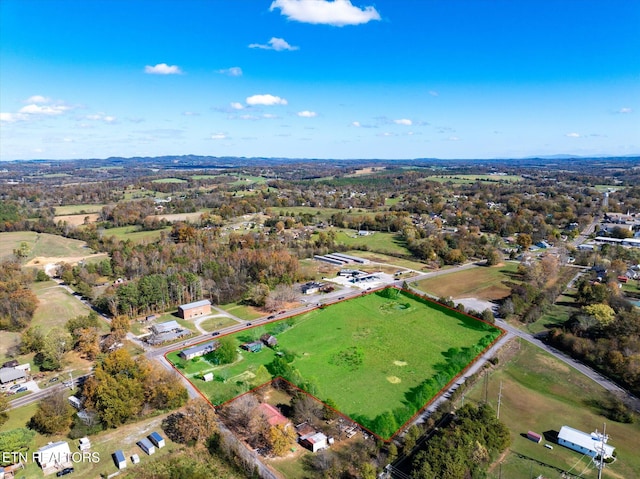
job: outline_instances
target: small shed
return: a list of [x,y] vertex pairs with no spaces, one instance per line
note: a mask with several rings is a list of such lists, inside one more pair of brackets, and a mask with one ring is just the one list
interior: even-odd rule
[[261,336],[261,340],[264,344],[265,346],[273,348],[274,347],[278,344],[277,338],[270,334],[266,333]]
[[68,399],[69,402],[75,409],[80,410],[82,406],[81,400],[75,396],[71,395],[73,396],[69,396]]
[[136,464],[140,463],[140,458],[138,454],[134,454],[131,456],[131,460],[132,464]]
[[255,342],[246,343],[241,345],[241,348],[251,352],[257,352],[261,351],[262,347],[262,342],[254,341]]
[[90,441],[88,437],[84,437],[79,439],[79,446],[78,446],[80,451],[87,451],[91,449],[91,445]]
[[157,448],[161,448],[165,446],[165,441],[163,437],[158,433],[154,431],[149,436],[148,434],[148,438]]
[[209,382],[213,381],[214,377],[214,374],[211,372],[203,375],[203,381],[205,382]]
[[146,454],[151,455],[155,453],[155,447],[148,438],[144,438],[137,442],[137,444]]
[[113,457],[115,465],[120,469],[124,469],[127,467],[126,460],[126,459],[122,450],[117,450],[113,453]]
[[534,442],[539,443],[541,442],[542,438],[543,437],[539,434],[532,431],[528,431],[526,435],[528,439]]

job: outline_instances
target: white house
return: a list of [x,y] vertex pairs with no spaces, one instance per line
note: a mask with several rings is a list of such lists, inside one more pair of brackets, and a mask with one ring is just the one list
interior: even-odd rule
[[65,467],[70,462],[71,452],[68,443],[64,441],[60,441],[56,442],[52,442],[38,449],[35,455],[36,460],[39,466],[44,470],[52,468],[60,468]]
[[598,456],[603,453],[605,459],[612,456],[615,448],[606,444],[608,437],[596,431],[590,434],[588,434],[568,426],[562,426],[558,436],[558,444],[592,457]]

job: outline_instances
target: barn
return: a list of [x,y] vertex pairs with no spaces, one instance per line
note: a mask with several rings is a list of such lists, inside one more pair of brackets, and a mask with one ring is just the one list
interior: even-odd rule
[[180,317],[186,320],[189,319],[200,316],[207,315],[211,313],[211,302],[208,300],[202,300],[178,306],[178,312]]

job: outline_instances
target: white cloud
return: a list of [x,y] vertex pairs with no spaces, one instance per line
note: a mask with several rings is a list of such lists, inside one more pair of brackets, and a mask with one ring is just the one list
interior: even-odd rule
[[633,112],[632,108],[626,107],[624,107],[620,109],[619,108],[618,113],[622,114],[626,114],[631,113]]
[[413,124],[412,120],[408,119],[398,119],[393,121],[395,122],[393,123],[400,125],[406,126],[410,126]]
[[374,6],[368,6],[361,9],[352,5],[350,0],[336,0],[332,1],[322,0],[274,0],[270,7],[270,12],[277,8],[280,9],[282,15],[286,16],[289,20],[293,20],[304,23],[319,24],[324,24],[336,26],[355,25],[364,24],[374,20],[380,20],[381,18]]
[[50,98],[39,95],[34,95],[25,100],[24,103],[37,104],[50,103],[51,99]]
[[287,100],[283,98],[276,96],[268,94],[258,94],[246,98],[246,103],[251,106],[262,105],[266,106],[279,105],[287,105]]
[[240,102],[232,102],[230,105],[232,109],[239,110],[241,110],[245,108]]
[[199,116],[200,114],[196,112],[189,111],[185,111],[181,114],[184,116]]
[[239,67],[230,67],[232,68],[218,70],[217,72],[223,74],[234,77],[242,76],[243,72],[241,68]]
[[434,90],[430,90],[428,93],[432,96],[436,97],[440,95],[439,94],[438,92]]
[[266,113],[262,115],[262,118],[267,119],[275,119],[279,118],[278,116],[273,114]]
[[578,138],[582,136],[580,134],[575,132],[570,132],[572,133],[568,133],[564,136],[572,138]]
[[7,113],[9,112],[5,113],[0,113],[0,122],[11,123],[12,123],[26,119],[26,115],[13,113]]
[[249,45],[249,48],[253,48],[278,51],[294,51],[299,49],[299,47],[290,45],[287,41],[281,38],[273,37],[265,44],[260,44],[254,43]]
[[460,138],[456,136],[453,136],[448,138],[449,141],[460,141]]
[[84,118],[88,120],[95,121],[101,121],[108,124],[112,124],[117,122],[117,118],[113,116],[104,114],[105,113],[98,113],[96,114],[86,115]]
[[227,135],[223,133],[215,133],[210,136],[210,139],[215,140],[222,140],[227,139]]
[[31,115],[36,115],[55,116],[60,115],[69,110],[70,110],[70,106],[60,105],[41,105],[33,103],[20,108],[19,113]]
[[317,116],[317,113],[312,111],[308,111],[304,110],[306,111],[301,111],[296,114],[300,117],[309,118],[313,118]]
[[361,123],[358,121],[353,121],[351,125],[355,127],[361,127]]
[[165,63],[161,63],[154,66],[146,65],[144,71],[148,74],[168,75],[175,74],[182,74],[182,70],[176,65],[169,65]]

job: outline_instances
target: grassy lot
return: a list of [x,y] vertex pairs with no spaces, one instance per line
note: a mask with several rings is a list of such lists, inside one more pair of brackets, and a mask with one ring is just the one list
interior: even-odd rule
[[[342,412],[351,417],[358,416],[370,420],[383,413],[402,406],[410,390],[436,374],[445,361],[449,348],[463,348],[473,346],[490,333],[498,331],[480,322],[446,309],[433,307],[402,293],[394,301],[377,294],[369,294],[284,320],[293,326],[277,335],[280,349],[292,352],[296,356],[291,366],[300,371],[301,377],[315,385],[317,398],[334,400]],[[216,404],[220,404],[257,385],[266,382],[270,378],[255,378],[258,366],[270,364],[276,356],[273,350],[266,348],[257,353],[239,351],[238,360],[232,364],[218,367],[201,358],[193,361],[183,361],[177,357],[177,351],[167,356],[198,387]],[[236,333],[232,336],[240,343],[256,340],[263,332],[274,330],[281,321]],[[199,379],[204,372],[213,372],[218,380],[206,383]],[[361,357],[354,362],[350,354],[354,350]]]
[[69,225],[76,226],[80,226],[84,224],[86,218],[89,223],[95,223],[99,217],[99,213],[87,213],[85,214],[74,214],[55,216],[53,220],[57,223],[61,222],[65,222]]
[[154,215],[149,218],[156,218],[160,220],[164,219],[170,222],[181,221],[187,221],[199,223],[202,215],[205,210],[202,211],[187,213],[166,214]]
[[[526,325],[526,330],[532,333],[538,333],[555,326],[562,324],[568,320],[573,313],[577,311],[577,307],[575,303],[575,296],[571,293],[566,293],[560,295],[554,304],[550,306],[547,312],[539,319],[536,322]],[[516,326],[522,327],[522,323],[520,323]]]
[[80,205],[68,205],[55,207],[55,215],[74,215],[79,214],[100,213],[105,204],[82,204]]
[[[397,254],[411,256],[404,241],[397,233],[376,232],[367,236],[358,236],[356,230],[342,229],[333,229],[336,233],[336,243],[347,245],[349,247],[365,247],[369,250],[375,252]],[[316,234],[314,234],[313,239],[316,239]]]
[[232,315],[244,320],[251,320],[259,318],[265,316],[265,313],[255,308],[256,307],[241,304],[238,302],[235,302],[217,306],[221,309]]
[[501,299],[509,295],[512,289],[505,283],[518,281],[516,273],[519,264],[512,262],[509,262],[489,267],[479,267],[439,276],[423,280],[416,284],[419,289],[439,297],[451,297],[455,298],[470,297],[489,301]]
[[425,264],[418,261],[414,261],[393,256],[386,255],[382,253],[378,253],[356,250],[351,250],[346,253],[347,254],[370,260],[370,261],[395,265],[401,268],[406,268],[419,271],[423,271],[427,269]]
[[18,249],[23,242],[27,244],[28,248],[28,253],[25,259],[28,260],[38,256],[45,257],[77,257],[86,256],[92,254],[92,250],[88,249],[85,242],[56,235],[46,233],[26,232],[4,232],[0,234],[0,258],[6,257],[12,255],[14,249]]
[[[33,283],[32,289],[38,298],[39,303],[30,326],[40,326],[45,335],[54,327],[64,328],[67,321],[78,316],[84,316],[89,314],[91,309],[53,281]],[[20,333],[2,332],[2,341],[0,341],[0,362],[8,360],[7,354],[8,350],[19,343]],[[21,355],[16,358],[21,362],[30,362],[34,371],[38,369],[33,363],[33,354]],[[100,326],[103,333],[108,331],[108,325],[101,321]],[[87,366],[88,362],[82,360],[76,365],[79,369]],[[67,353],[66,359],[71,360],[71,353]]]
[[122,241],[130,240],[134,242],[154,241],[160,237],[162,231],[170,232],[172,227],[168,227],[157,230],[149,231],[143,231],[137,226],[125,226],[123,227],[112,228],[103,230],[103,234],[108,237],[113,236]]
[[522,180],[522,177],[517,175],[469,175],[461,174],[459,175],[441,175],[428,177],[428,181],[433,181],[441,183],[446,183],[450,182],[456,184],[470,184],[479,181],[506,182],[517,182]]
[[[564,424],[589,433],[597,429],[602,432],[603,422],[610,437],[609,444],[615,447],[618,454],[618,460],[604,471],[603,477],[636,479],[640,470],[640,456],[637,449],[640,444],[640,423],[626,424],[616,423],[603,417],[592,405],[594,400],[603,399],[607,393],[604,389],[575,370],[532,345],[522,341],[518,354],[502,368],[494,372],[489,379],[488,390],[488,402],[496,409],[499,389],[502,382],[502,394],[500,418],[511,430],[512,444],[502,466],[502,477],[513,479],[528,479],[542,474],[546,477],[560,477],[558,471],[518,457],[516,453],[527,456],[541,462],[567,471],[577,464],[571,471],[577,477],[585,468],[588,462],[579,453],[555,444],[553,451],[544,447],[544,442],[551,443],[548,439],[539,445],[521,436],[530,430],[542,434],[551,431],[558,432]],[[466,395],[465,400],[481,401],[484,396],[484,382],[479,380],[475,387]],[[590,468],[580,477],[597,478],[597,472]],[[497,467],[489,477],[497,479],[500,471]]]
[[179,178],[171,177],[169,178],[164,178],[152,180],[153,183],[186,183],[189,181]]
[[206,331],[210,332],[230,326],[238,324],[235,320],[227,317],[215,317],[204,320],[200,323],[200,327]]

